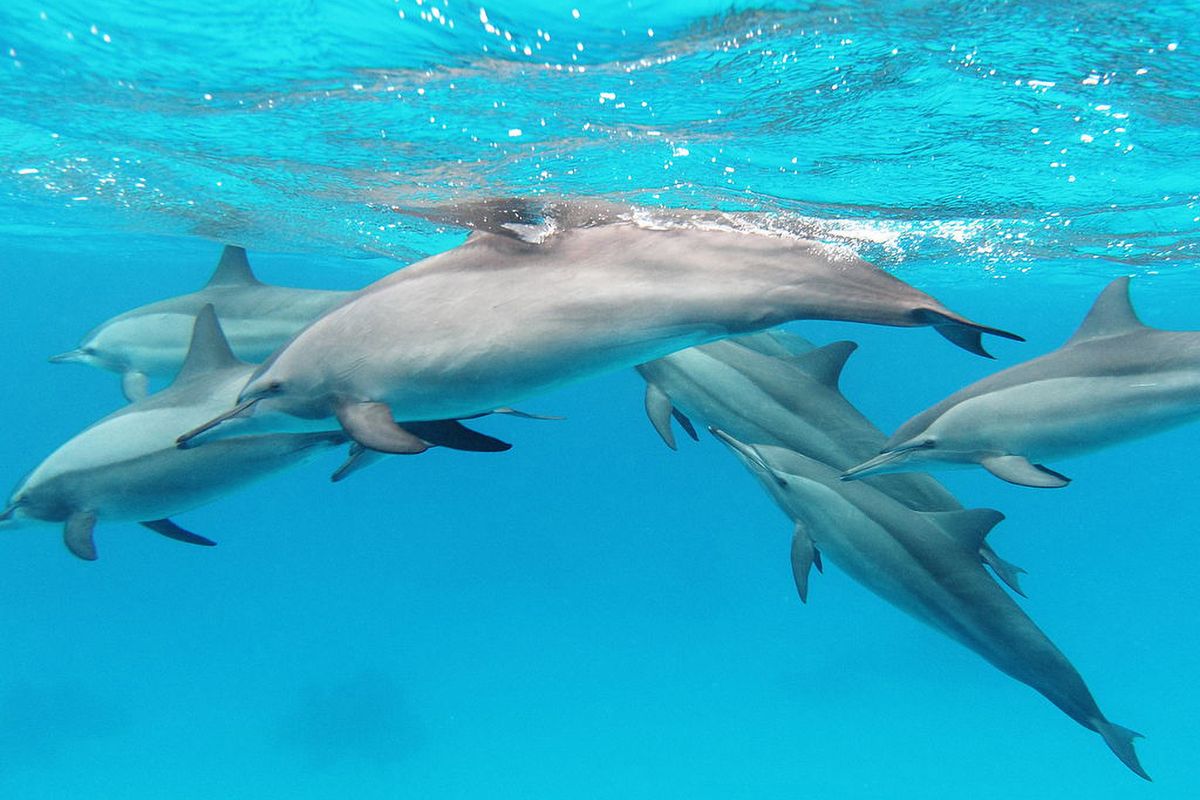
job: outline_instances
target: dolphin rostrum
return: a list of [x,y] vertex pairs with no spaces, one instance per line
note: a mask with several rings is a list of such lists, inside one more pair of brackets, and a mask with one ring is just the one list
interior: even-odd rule
[[1129,300],[1129,278],[1113,280],[1101,294],[1075,334],[1058,350],[989,376],[961,390],[904,423],[886,443],[880,454],[846,471],[847,479],[888,472],[980,465],[999,478],[1018,485],[1047,488],[1065,487],[1070,479],[1040,462],[1078,455],[1130,439],[1145,436],[1200,417],[1200,332],[1168,331],[1148,327],[1139,320]]
[[969,321],[923,293],[843,250],[809,241],[708,230],[655,230],[623,222],[564,230],[537,245],[514,237],[475,231],[462,246],[397,271],[362,290],[308,326],[269,358],[247,384],[234,408],[180,439],[182,444],[221,425],[218,435],[235,435],[238,430],[306,430],[333,416],[359,445],[386,453],[421,452],[421,440],[392,421],[466,418],[603,371],[637,364],[689,346],[802,318],[848,320],[898,326],[931,325],[956,344],[979,353],[981,331],[1019,338]]
[[[769,331],[685,349],[637,367],[647,384],[646,407],[650,420],[668,446],[675,447],[670,420],[675,419],[688,431],[694,431],[689,416],[724,431],[738,440],[784,447],[841,470],[878,451],[886,437],[843,396],[838,384],[842,368],[858,345],[845,341],[817,347],[801,337],[786,331]],[[951,511],[963,508],[956,498],[931,476],[919,473],[874,476],[869,484],[917,511]],[[987,542],[981,542],[979,556],[1010,588],[1022,595],[1018,575],[1025,571],[998,556]],[[807,579],[797,575],[797,588],[807,587]]]
[[796,523],[793,555],[812,564],[820,553],[878,596],[974,651],[1005,673],[1035,689],[1081,725],[1100,734],[1117,757],[1135,774],[1150,780],[1138,761],[1132,740],[1140,735],[1107,720],[1073,665],[979,564],[978,547],[1004,515],[991,509],[917,512],[868,484],[840,482],[838,470],[782,447],[745,444],[718,430],[713,430],[769,492],[778,505]]
[[51,357],[54,363],[85,363],[121,374],[123,391],[128,400],[142,399],[148,392],[149,377],[170,377],[180,368],[186,355],[193,322],[204,305],[213,304],[234,354],[246,361],[257,364],[309,322],[345,299],[351,292],[292,288],[263,284],[254,277],[243,248],[226,245],[213,276],[200,291],[145,305],[111,318],[88,333],[76,349]]

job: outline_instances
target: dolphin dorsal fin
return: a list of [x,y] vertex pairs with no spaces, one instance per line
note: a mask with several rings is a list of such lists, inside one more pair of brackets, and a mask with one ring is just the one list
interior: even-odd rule
[[232,352],[215,313],[214,307],[211,303],[205,305],[198,314],[195,321],[190,345],[184,362],[174,381],[182,381],[197,375],[243,363]]
[[244,248],[233,245],[226,245],[223,250],[217,266],[206,286],[235,286],[256,285],[260,283],[252,271]]
[[848,358],[857,348],[857,344],[850,341],[839,341],[815,349],[807,353],[787,357],[785,360],[801,369],[823,384],[837,391],[839,379]]
[[1005,518],[1004,514],[996,510],[984,508],[971,509],[933,512],[919,512],[933,521],[956,541],[962,544],[969,552],[977,553],[984,543],[993,527]]
[[1088,339],[1108,337],[1136,331],[1145,327],[1138,317],[1132,306],[1129,295],[1130,278],[1126,276],[1112,281],[1100,294],[1080,326],[1067,343],[1072,344]]

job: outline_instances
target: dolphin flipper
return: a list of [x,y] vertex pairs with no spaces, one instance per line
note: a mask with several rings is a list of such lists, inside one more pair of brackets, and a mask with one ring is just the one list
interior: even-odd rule
[[791,545],[791,564],[795,585],[800,598],[803,603],[807,603],[808,579],[812,566],[816,564],[819,571],[823,571],[819,552],[816,548],[806,528],[798,522],[794,529]]
[[1037,488],[1063,488],[1071,482],[1069,478],[1042,465],[1033,464],[1024,457],[1017,455],[991,456],[982,460],[981,465],[995,476],[1013,484]]
[[377,402],[344,403],[336,409],[336,418],[348,436],[366,448],[386,453],[401,454],[416,454],[426,451],[430,445],[414,434],[399,426],[394,420],[388,405]]
[[984,543],[979,549],[979,554],[982,561],[991,568],[994,573],[1014,592],[1022,597],[1027,597],[1019,584],[1019,575],[1024,574],[1026,570],[1007,561],[999,556],[988,544]]
[[1103,738],[1105,742],[1124,765],[1140,777],[1148,781],[1152,780],[1148,774],[1142,768],[1133,745],[1133,739],[1138,738],[1145,738],[1141,734],[1107,721],[1092,719],[1090,724]]
[[667,394],[655,384],[647,382],[644,401],[646,413],[652,425],[669,448],[675,450],[677,446],[671,425],[674,409],[671,401]]
[[146,398],[149,393],[149,379],[147,374],[134,370],[129,370],[122,373],[121,378],[121,385],[122,393],[129,402],[135,402]]
[[458,450],[478,452],[501,452],[511,449],[511,444],[468,428],[455,420],[434,420],[430,421],[406,422],[402,428],[430,445],[436,445]]
[[331,482],[340,482],[352,474],[369,466],[384,458],[388,454],[368,449],[356,442],[352,442],[349,449],[346,460],[330,475]]
[[95,511],[76,511],[69,516],[64,525],[64,542],[67,548],[76,556],[81,559],[91,561],[96,560],[97,555],[94,543],[93,532],[97,517]]
[[143,521],[139,524],[161,535],[174,540],[190,544],[202,546],[216,546],[216,542],[207,538],[191,532],[184,529],[169,519],[164,518],[157,520]]

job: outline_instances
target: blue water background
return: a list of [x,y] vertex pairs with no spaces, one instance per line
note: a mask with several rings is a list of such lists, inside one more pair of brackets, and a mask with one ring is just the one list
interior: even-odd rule
[[[800,605],[787,567],[789,524],[744,470],[710,439],[668,452],[642,417],[640,380],[624,371],[522,404],[567,421],[488,420],[480,426],[517,444],[505,455],[432,453],[386,462],[333,486],[334,453],[178,519],[221,544],[214,551],[183,547],[131,525],[100,525],[98,563],[73,560],[50,525],[7,534],[1,541],[0,797],[816,797],[1195,798],[1200,727],[1193,426],[1053,466],[1075,479],[1064,491],[1024,490],[972,472],[945,476],[966,504],[999,508],[1008,516],[989,539],[1002,555],[1028,569],[1024,607],[1078,667],[1109,718],[1146,734],[1138,749],[1154,785],[1128,774],[1095,736],[973,654],[888,607],[831,567]],[[1120,4],[888,3],[760,6],[688,3],[487,6],[431,3],[107,4],[7,2],[0,11],[1,252],[6,302],[0,324],[5,432],[0,459],[12,483],[67,437],[122,402],[112,376],[44,361],[102,319],[137,304],[198,288],[226,240],[245,245],[264,281],[350,289],[463,238],[395,212],[454,199],[537,193],[776,212],[787,221],[821,220],[838,239],[973,318],[1025,334],[1028,344],[994,343],[998,363],[971,357],[929,331],[805,323],[794,328],[817,341],[860,341],[842,382],[846,394],[886,430],[967,382],[1060,345],[1109,277],[1135,273],[1134,303],[1150,325],[1200,330],[1195,156],[1200,140],[1196,4],[1171,2],[1140,11]]]

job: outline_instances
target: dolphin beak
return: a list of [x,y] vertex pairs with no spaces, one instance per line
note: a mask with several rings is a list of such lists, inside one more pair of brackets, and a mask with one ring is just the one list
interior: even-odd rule
[[256,397],[240,403],[231,410],[220,415],[198,427],[183,434],[176,439],[176,444],[179,449],[188,449],[198,446],[203,443],[194,441],[198,437],[233,419],[252,416],[254,405],[262,398]]
[[769,466],[755,448],[740,441],[720,429],[710,426],[708,429],[711,434],[731,449],[741,460],[754,469],[760,470],[773,478],[781,486],[786,486],[787,482],[779,476],[777,472]]
[[887,467],[894,463],[906,460],[912,451],[920,448],[915,447],[900,448],[884,452],[860,464],[850,468],[841,474],[840,478],[844,481],[854,480],[887,471]]
[[51,356],[48,359],[50,363],[77,363],[81,362],[86,358],[87,354],[84,350],[78,348]]

